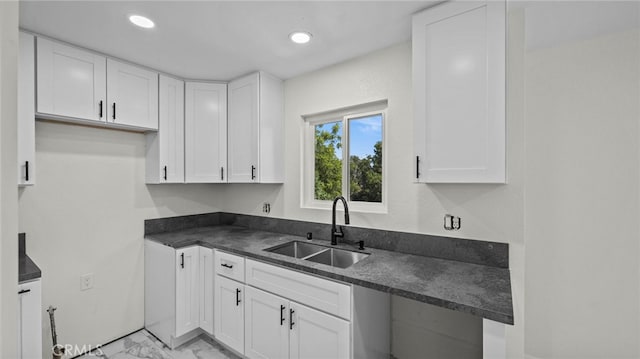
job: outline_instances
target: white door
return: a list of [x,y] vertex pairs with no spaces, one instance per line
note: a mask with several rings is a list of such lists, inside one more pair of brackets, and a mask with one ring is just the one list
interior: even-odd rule
[[244,351],[244,285],[240,283],[216,274],[215,282],[214,297],[214,320],[215,326],[214,330],[216,339],[243,355]]
[[214,183],[227,182],[227,129],[227,84],[186,82],[185,111],[185,179],[187,183]]
[[159,166],[155,167],[159,172],[157,175],[160,180],[155,183],[184,183],[184,82],[179,80],[162,75],[160,75],[159,84],[159,124],[157,136],[157,141],[159,162]]
[[252,182],[259,182],[259,124],[259,103],[260,99],[259,88],[259,73],[255,73],[233,81],[228,84],[229,104],[228,129],[228,139],[229,157],[228,161],[229,171],[228,181],[233,183]]
[[211,335],[215,334],[214,333],[213,313],[214,309],[213,287],[214,283],[214,272],[213,259],[214,261],[213,249],[201,247],[199,247],[199,284],[198,286],[200,291],[199,298],[199,322],[201,328]]
[[245,355],[247,358],[264,359],[275,359],[288,358],[289,354],[289,305],[288,301],[282,298],[254,288],[247,286],[245,298]]
[[42,321],[41,288],[41,280],[37,280],[18,285],[19,314],[18,351],[18,358],[27,359],[38,359],[42,358]]
[[107,59],[107,97],[108,101],[107,114],[107,121],[112,123],[154,130],[158,130],[158,73],[120,62],[112,59]]
[[83,50],[38,37],[37,42],[37,112],[50,115],[89,120],[104,121],[106,117],[106,58]]
[[505,1],[476,1],[471,2],[449,2],[426,10],[413,18],[413,63],[416,160],[416,178],[418,182],[441,183],[505,183]]
[[186,333],[199,327],[199,295],[200,295],[198,278],[199,268],[198,264],[199,256],[199,247],[195,246],[176,250],[176,331],[175,335],[178,337]]
[[18,125],[17,129],[18,133],[17,139],[18,157],[18,185],[33,185],[35,182],[35,39],[33,35],[20,32],[19,37],[18,107]]
[[291,317],[290,344],[290,359],[327,358],[337,359],[350,357],[350,323],[344,320],[321,312],[299,304],[292,302],[290,304]]

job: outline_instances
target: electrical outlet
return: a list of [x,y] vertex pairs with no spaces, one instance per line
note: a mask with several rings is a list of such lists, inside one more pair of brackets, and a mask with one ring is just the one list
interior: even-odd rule
[[270,210],[271,208],[270,203],[266,202],[264,203],[263,204],[263,212],[268,214],[269,212],[270,214]]
[[93,278],[93,273],[89,273],[81,276],[81,289],[82,291],[90,289],[93,287],[94,277]]
[[444,218],[444,228],[447,230],[459,230],[461,227],[461,218],[448,214],[446,214]]

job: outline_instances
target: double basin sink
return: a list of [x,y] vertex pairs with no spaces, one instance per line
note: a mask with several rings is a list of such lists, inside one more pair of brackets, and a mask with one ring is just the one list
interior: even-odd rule
[[284,255],[313,262],[340,268],[347,268],[369,256],[369,254],[360,252],[328,247],[311,243],[307,243],[299,241],[290,242],[265,249],[265,251]]

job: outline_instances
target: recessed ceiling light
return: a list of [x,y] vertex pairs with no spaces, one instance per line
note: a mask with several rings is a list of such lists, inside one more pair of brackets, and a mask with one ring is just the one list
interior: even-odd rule
[[155,25],[153,21],[146,17],[138,15],[133,15],[129,17],[130,22],[131,22],[137,26],[149,29],[149,28],[153,28]]
[[289,35],[289,38],[295,43],[300,44],[304,44],[309,42],[312,36],[310,33],[306,32],[298,31],[300,32],[294,32]]

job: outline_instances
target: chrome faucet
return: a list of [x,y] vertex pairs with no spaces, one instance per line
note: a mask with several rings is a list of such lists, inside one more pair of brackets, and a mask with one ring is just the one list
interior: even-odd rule
[[349,217],[349,212],[347,202],[343,196],[339,196],[334,199],[332,209],[332,217],[331,240],[331,245],[337,245],[337,237],[343,238],[344,234],[341,227],[336,227],[336,207],[338,200],[342,201],[344,208],[344,220],[345,224],[350,224]]

